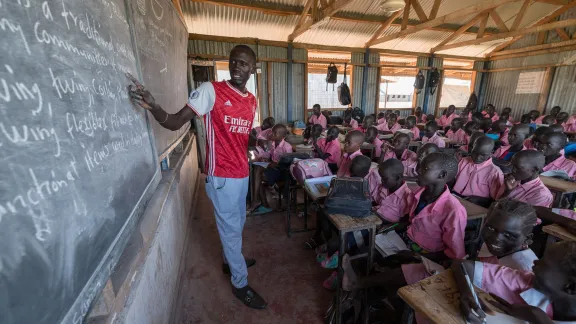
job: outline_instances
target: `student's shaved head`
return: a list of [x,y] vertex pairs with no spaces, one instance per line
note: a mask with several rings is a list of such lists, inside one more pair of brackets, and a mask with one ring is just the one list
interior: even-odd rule
[[394,174],[403,174],[404,170],[404,168],[400,160],[396,159],[390,159],[383,162],[379,165],[379,169],[386,170],[387,172],[391,172]]
[[489,147],[489,150],[492,151],[494,147],[495,143],[492,139],[486,136],[479,136],[475,141],[473,145],[475,147]]
[[353,177],[360,177],[364,178],[368,174],[370,170],[371,164],[372,163],[369,157],[362,155],[361,155],[354,157],[350,166],[350,175]]
[[562,125],[560,124],[553,124],[548,127],[549,128],[551,132],[562,133],[564,132],[564,129]]
[[351,131],[346,134],[346,138],[350,140],[350,142],[359,143],[363,143],[364,141],[365,135],[361,132],[356,130],[352,130],[354,131]]
[[545,162],[545,158],[542,152],[537,151],[533,150],[524,150],[515,154],[513,157],[514,160],[521,160],[525,162],[529,163],[534,167],[540,169],[544,168]]

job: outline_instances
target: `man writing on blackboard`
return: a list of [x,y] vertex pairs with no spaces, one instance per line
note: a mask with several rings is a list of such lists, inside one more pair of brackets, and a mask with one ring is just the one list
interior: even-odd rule
[[142,107],[150,111],[156,120],[164,127],[171,130],[177,130],[196,116],[202,116],[207,135],[206,152],[206,191],[213,204],[216,221],[226,262],[223,266],[224,273],[231,272],[232,289],[235,296],[242,300],[249,308],[264,309],[268,304],[247,283],[247,268],[256,262],[252,259],[244,259],[242,252],[242,232],[246,217],[246,202],[249,174],[247,155],[249,134],[252,128],[256,107],[256,99],[246,88],[247,82],[256,69],[256,55],[250,47],[240,44],[232,49],[229,59],[230,80],[222,82],[206,82],[190,94],[187,104],[177,114],[169,114],[158,105],[151,94],[134,78],[128,75],[134,84],[129,89],[132,100]]

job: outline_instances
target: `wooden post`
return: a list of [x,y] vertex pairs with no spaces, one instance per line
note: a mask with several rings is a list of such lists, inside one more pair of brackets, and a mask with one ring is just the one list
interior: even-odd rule
[[538,106],[538,110],[542,115],[544,111],[548,100],[548,99],[553,79],[556,67],[547,67],[546,70],[543,83],[542,86],[542,90],[539,97]]
[[[261,124],[263,119],[262,118],[262,108],[264,97],[263,99],[262,88],[262,73],[261,68],[258,68],[256,73],[255,75],[257,83],[257,91],[259,106],[258,104],[259,118],[259,123]],[[260,63],[260,65],[264,64],[266,63]]]
[[377,72],[377,83],[376,98],[375,113],[377,117],[380,108],[379,105],[380,94],[381,78],[382,68],[380,67],[378,67]]
[[267,62],[267,76],[268,104],[268,109],[269,117],[273,117],[272,112],[272,107],[273,103],[272,96],[273,86],[273,82],[272,77],[273,79],[272,66],[272,62]]
[[436,98],[435,116],[438,118],[440,116],[441,116],[439,109],[440,107],[440,103],[442,95],[442,87],[443,87],[445,71],[439,69],[440,73],[440,82],[437,89]]
[[475,71],[473,71],[471,77],[470,94],[472,94],[474,92],[475,88],[477,73],[479,72]]
[[304,71],[304,110],[303,121],[306,125],[307,120],[308,106],[308,64],[305,64]]

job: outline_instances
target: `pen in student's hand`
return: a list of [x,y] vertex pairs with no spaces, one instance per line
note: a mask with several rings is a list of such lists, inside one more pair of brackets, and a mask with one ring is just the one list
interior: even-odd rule
[[383,227],[380,231],[379,230],[377,234],[379,234],[389,231],[393,229],[399,225],[399,223],[396,223],[388,227],[384,228]]
[[[461,263],[460,266],[463,274],[466,280],[468,286],[474,299],[477,306],[481,309],[481,304],[475,291],[474,287],[463,263]],[[486,319],[484,318],[482,322],[482,323],[486,323]],[[476,313],[473,309],[472,311],[475,313]]]

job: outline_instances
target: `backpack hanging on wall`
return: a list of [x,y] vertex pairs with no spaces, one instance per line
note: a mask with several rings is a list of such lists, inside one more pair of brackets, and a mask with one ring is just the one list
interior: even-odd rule
[[437,68],[432,68],[432,69],[429,74],[429,81],[428,85],[430,88],[430,94],[432,95],[435,93],[440,81],[440,74]]
[[[326,79],[327,84],[326,89],[327,91],[328,89],[328,85],[329,83],[334,85],[335,84],[337,83],[338,68],[336,67],[334,63],[330,63],[328,67]],[[334,87],[333,85],[333,89],[334,91]]]
[[421,70],[420,70],[416,76],[415,80],[414,87],[417,91],[417,94],[419,94],[424,87],[425,83],[425,78]]
[[338,98],[341,105],[343,105],[347,106],[351,104],[351,99],[350,90],[347,84],[346,83],[346,79],[347,63],[345,63],[344,76],[343,82],[341,84],[338,88]]

